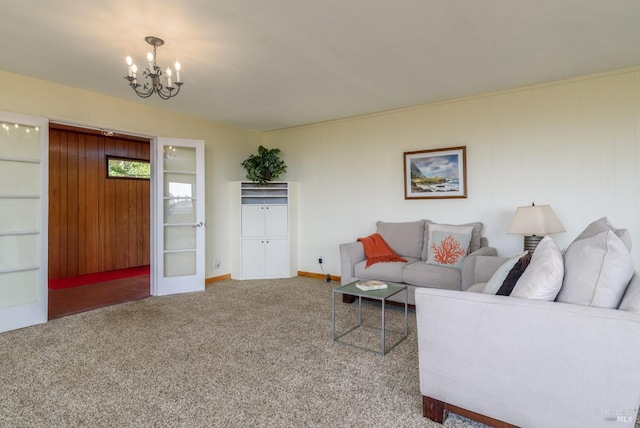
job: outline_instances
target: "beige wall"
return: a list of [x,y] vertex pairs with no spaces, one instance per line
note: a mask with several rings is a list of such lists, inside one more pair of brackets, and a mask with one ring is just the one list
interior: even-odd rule
[[[229,181],[243,179],[244,173],[239,163],[260,144],[260,134],[147,106],[142,103],[128,101],[0,71],[0,110],[42,117],[76,125],[110,129],[115,131],[142,135],[197,139],[205,140],[206,166],[206,278],[228,273],[231,264],[229,252]],[[222,264],[221,269],[214,269],[214,259],[219,259]]]
[[[281,148],[289,169],[283,179],[298,182],[298,270],[319,273],[318,256],[325,257],[325,272],[340,274],[338,245],[375,232],[375,221],[405,221],[426,218],[441,222],[484,221],[484,234],[501,255],[513,255],[522,248],[522,237],[505,234],[516,207],[532,203],[551,204],[568,231],[554,236],[562,249],[591,221],[606,215],[617,226],[631,229],[634,245],[632,253],[636,266],[640,266],[640,177],[637,169],[640,162],[638,127],[640,116],[640,69],[630,69],[550,84],[267,133],[261,134],[177,114],[140,104],[0,71],[0,110],[40,116],[59,121],[145,135],[204,139],[206,143],[207,218],[207,278],[230,272],[229,181],[245,179],[239,163],[260,145]],[[403,200],[403,152],[446,147],[467,145],[468,198],[456,200]],[[222,269],[214,270],[214,259],[221,259]]]
[[[640,179],[638,168],[640,161],[638,126],[640,117],[640,70],[632,69],[436,104],[266,133],[263,139],[264,146],[281,148],[289,169],[285,179],[299,182],[298,270],[320,272],[317,256],[325,257],[325,272],[340,274],[338,245],[375,232],[375,221],[409,221],[425,218],[440,222],[458,223],[479,220],[485,223],[484,234],[501,255],[508,256],[522,250],[522,237],[505,234],[517,206],[535,204],[550,204],[568,231],[552,236],[565,249],[587,224],[602,216],[608,216],[614,225],[630,229],[634,243],[632,253],[636,266],[640,266]],[[447,147],[467,145],[468,198],[453,200],[404,200],[403,179],[403,152]]]

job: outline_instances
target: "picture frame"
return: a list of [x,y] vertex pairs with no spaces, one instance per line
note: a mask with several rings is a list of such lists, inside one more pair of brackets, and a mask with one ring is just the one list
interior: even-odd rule
[[404,177],[405,199],[434,199],[467,198],[466,167],[466,146],[404,152]]

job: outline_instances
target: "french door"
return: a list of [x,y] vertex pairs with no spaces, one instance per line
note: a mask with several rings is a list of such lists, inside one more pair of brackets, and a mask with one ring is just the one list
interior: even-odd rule
[[180,139],[158,138],[156,144],[156,152],[154,177],[155,181],[155,233],[153,242],[155,266],[152,282],[152,295],[162,295],[182,293],[205,290],[205,223],[204,160],[204,141]]
[[47,269],[48,183],[48,123],[46,119],[4,112],[0,112],[0,332],[26,327],[47,321]]

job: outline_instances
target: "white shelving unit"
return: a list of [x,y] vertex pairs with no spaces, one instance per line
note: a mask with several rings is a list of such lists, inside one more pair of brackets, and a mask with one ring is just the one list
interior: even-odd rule
[[292,208],[295,197],[294,186],[288,182],[275,182],[264,185],[260,185],[250,182],[234,182],[232,192],[234,196],[233,205],[235,225],[234,242],[234,262],[232,266],[232,279],[243,279],[285,278],[297,275],[295,260],[293,256],[295,252],[294,229],[294,212]]

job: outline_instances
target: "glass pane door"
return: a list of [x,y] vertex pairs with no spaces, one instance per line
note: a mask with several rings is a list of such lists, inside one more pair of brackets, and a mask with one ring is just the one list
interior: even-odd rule
[[204,142],[200,140],[188,140],[159,138],[157,146],[156,178],[158,211],[156,230],[157,247],[156,280],[155,295],[162,295],[204,290]]

